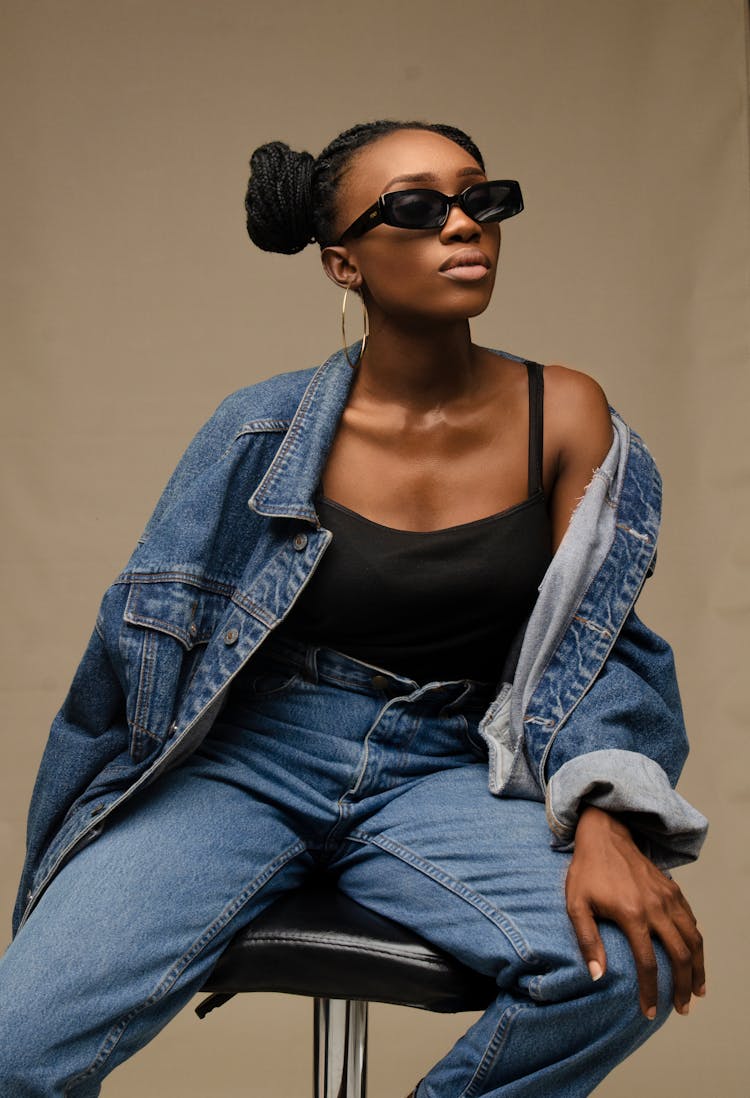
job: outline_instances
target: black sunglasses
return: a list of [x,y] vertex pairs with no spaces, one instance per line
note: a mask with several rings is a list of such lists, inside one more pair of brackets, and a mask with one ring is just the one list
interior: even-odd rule
[[432,229],[441,227],[446,223],[452,206],[456,203],[473,220],[480,223],[497,222],[520,213],[524,207],[519,183],[512,180],[497,180],[478,183],[451,197],[436,190],[426,189],[408,189],[384,194],[349,226],[336,242],[341,243],[346,236],[360,236],[377,225],[383,223],[395,227],[409,229]]

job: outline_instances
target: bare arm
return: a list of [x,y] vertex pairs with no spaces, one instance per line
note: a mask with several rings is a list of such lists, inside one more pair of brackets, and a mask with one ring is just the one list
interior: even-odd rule
[[591,479],[593,472],[602,462],[612,444],[613,432],[607,399],[600,385],[588,375],[559,365],[545,366],[545,448],[556,455],[555,478],[551,493],[550,508],[553,530],[553,551],[558,548],[574,510]]
[[[657,992],[656,961],[651,935],[659,936],[670,959],[673,979],[673,1002],[678,1013],[688,1014],[691,995],[705,995],[704,945],[691,909],[677,884],[658,869],[639,849],[628,827],[621,820],[590,804],[582,809],[576,831],[573,857],[566,879],[566,904],[581,950],[594,980],[606,972],[607,959],[596,920],[603,917],[616,923],[628,939],[637,966],[641,1009],[648,1018],[655,1017]],[[545,443],[557,453],[556,472],[551,501],[554,550],[559,546],[575,507],[612,443],[612,427],[606,396],[596,381],[584,374],[559,366],[545,367],[545,397],[549,404],[549,439],[545,430]]]

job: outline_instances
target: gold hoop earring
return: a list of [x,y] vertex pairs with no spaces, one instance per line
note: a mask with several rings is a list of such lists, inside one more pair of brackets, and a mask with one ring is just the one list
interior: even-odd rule
[[353,370],[360,362],[364,353],[369,333],[369,318],[366,306],[363,297],[361,301],[363,311],[364,331],[361,347],[357,360],[353,363],[349,357],[345,325],[347,296],[350,288],[349,284],[346,285],[342,306],[342,333],[344,353],[348,363]]

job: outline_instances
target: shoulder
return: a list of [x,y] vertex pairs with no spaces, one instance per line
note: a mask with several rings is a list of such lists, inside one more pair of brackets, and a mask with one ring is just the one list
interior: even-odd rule
[[596,380],[584,372],[559,364],[550,364],[544,366],[545,406],[545,442],[549,442],[559,454],[561,464],[574,458],[598,465],[609,450],[613,437],[611,410],[604,390]]
[[598,420],[610,420],[610,411],[606,395],[602,387],[593,377],[579,370],[560,364],[546,364],[544,368],[545,397],[556,417],[562,419],[576,419],[582,416],[593,416]]
[[240,426],[248,421],[263,420],[283,420],[292,418],[310,381],[316,373],[316,367],[277,374],[253,384],[236,390],[227,395],[218,406],[212,418],[225,423],[229,426]]

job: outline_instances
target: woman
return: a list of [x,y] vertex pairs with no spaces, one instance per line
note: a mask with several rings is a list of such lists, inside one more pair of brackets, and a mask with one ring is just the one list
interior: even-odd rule
[[2,1094],[90,1098],[110,1070],[145,1044],[198,990],[229,938],[273,900],[321,867],[337,877],[341,889],[498,979],[498,999],[412,1091],[420,1098],[586,1094],[676,1008],[682,1014],[705,989],[701,941],[691,909],[664,869],[697,856],[706,823],[673,789],[687,750],[670,648],[636,618],[632,606],[655,560],[660,481],[646,448],[609,407],[597,382],[574,370],[537,364],[472,344],[468,321],[488,306],[497,269],[501,221],[523,208],[518,184],[487,178],[480,152],[463,132],[440,124],[376,122],[346,130],[315,160],[276,142],[255,151],[246,203],[250,236],[263,249],[293,253],[316,240],[327,276],[362,299],[370,325],[366,344],[336,352],[321,368],[282,374],[228,396],[187,448],[124,571],[106,592],[92,637],[50,736],[32,800],[27,861],[16,913],[16,936],[3,962]]

